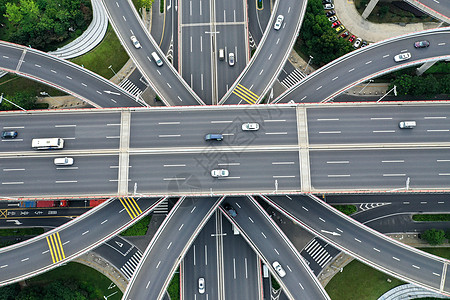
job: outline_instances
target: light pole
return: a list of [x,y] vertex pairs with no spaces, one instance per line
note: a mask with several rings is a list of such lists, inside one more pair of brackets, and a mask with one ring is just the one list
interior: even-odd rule
[[50,95],[48,95],[50,94],[44,91],[43,91],[39,93],[41,94],[39,95],[46,96],[47,96],[53,99],[55,99]]
[[115,76],[117,76],[116,72],[113,70],[112,66],[111,64],[108,68],[112,71]]
[[1,104],[3,100],[4,100],[13,105],[17,107],[26,112],[27,112],[27,110],[16,104],[10,101],[3,97],[3,92],[0,97],[0,104]]
[[379,102],[385,97],[392,91],[394,91],[394,95],[397,96],[396,86],[394,85],[395,86],[384,95],[377,100],[377,104]]
[[369,82],[358,92],[360,93],[372,82],[375,80],[370,79]]
[[309,59],[307,65],[304,70],[305,73],[308,67],[309,67],[310,63],[313,58],[313,56],[309,55],[310,58]]

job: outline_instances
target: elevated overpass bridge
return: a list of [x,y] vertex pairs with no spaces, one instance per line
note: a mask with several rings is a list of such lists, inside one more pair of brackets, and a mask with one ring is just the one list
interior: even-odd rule
[[[245,107],[233,106],[138,109],[108,109],[18,112],[1,112],[0,117],[4,129],[17,130],[19,134],[16,139],[2,140],[0,153],[2,169],[1,177],[2,197],[18,199],[108,197],[137,195],[156,196],[188,196],[303,193],[407,192],[447,192],[449,188],[448,179],[450,175],[450,151],[449,134],[450,102],[379,103],[257,105]],[[31,139],[57,137],[65,139],[64,150],[36,151],[31,149]],[[53,159],[57,157],[73,157],[75,162],[73,166],[54,166]],[[229,169],[229,177],[213,178],[210,174],[213,169]],[[415,120],[418,126],[413,129],[400,129],[398,123],[405,120]],[[243,131],[241,125],[247,122],[260,123],[259,131]],[[207,133],[223,133],[224,141],[204,141]]]

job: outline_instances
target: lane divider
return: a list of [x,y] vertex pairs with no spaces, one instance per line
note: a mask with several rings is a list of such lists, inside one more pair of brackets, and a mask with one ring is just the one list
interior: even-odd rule
[[60,237],[59,232],[58,232],[46,237],[53,263],[56,263],[64,259],[65,259],[65,255]]
[[132,220],[133,219],[137,217],[141,214],[142,214],[142,211],[138,205],[136,201],[133,197],[128,197],[124,198],[119,198],[119,199],[121,203],[124,207],[128,213]]

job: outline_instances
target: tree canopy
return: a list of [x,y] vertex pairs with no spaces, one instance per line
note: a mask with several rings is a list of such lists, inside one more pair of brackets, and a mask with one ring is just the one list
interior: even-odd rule
[[61,42],[70,37],[76,32],[79,34],[88,26],[92,16],[89,0],[0,0],[1,11],[8,21],[8,40],[20,44],[47,51],[53,50],[51,46]]

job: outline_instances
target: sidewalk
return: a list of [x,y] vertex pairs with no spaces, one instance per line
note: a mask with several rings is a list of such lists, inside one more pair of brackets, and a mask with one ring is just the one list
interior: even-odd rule
[[[349,0],[334,0],[336,14],[338,18],[346,28],[352,34],[365,40],[372,42],[376,42],[401,35],[438,27],[440,23],[417,23],[405,24],[405,26],[389,23],[372,23],[362,18],[362,17],[356,9],[353,1]],[[380,6],[380,3],[376,4]]]

